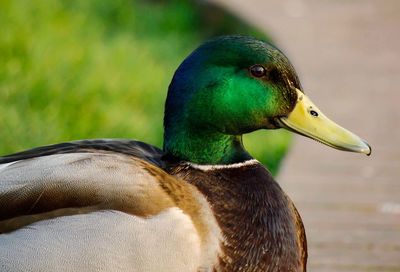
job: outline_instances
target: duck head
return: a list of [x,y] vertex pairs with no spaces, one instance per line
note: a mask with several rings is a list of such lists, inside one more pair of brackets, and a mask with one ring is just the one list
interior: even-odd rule
[[164,126],[164,152],[183,160],[201,164],[225,164],[243,161],[251,158],[242,145],[242,135],[259,129],[269,129],[284,128],[308,137],[335,148],[369,155],[371,150],[368,144],[359,137],[328,119],[311,101],[304,93],[294,68],[282,52],[268,43],[244,36],[224,36],[204,43],[185,59],[175,73],[169,88],[165,109]]

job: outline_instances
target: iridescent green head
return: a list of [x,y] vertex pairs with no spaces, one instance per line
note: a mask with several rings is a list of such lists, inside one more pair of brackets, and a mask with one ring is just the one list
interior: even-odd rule
[[300,83],[293,67],[283,53],[270,44],[250,37],[240,36],[223,36],[207,42],[198,48],[184,60],[177,70],[170,85],[166,103],[164,123],[165,130],[164,139],[164,151],[180,159],[202,164],[224,164],[238,162],[251,158],[242,145],[241,135],[259,129],[272,129],[287,126],[281,121],[289,116],[296,106],[302,93]]

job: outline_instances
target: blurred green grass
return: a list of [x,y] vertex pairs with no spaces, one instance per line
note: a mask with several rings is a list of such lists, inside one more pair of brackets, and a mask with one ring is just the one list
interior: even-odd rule
[[[87,138],[134,138],[162,147],[162,131],[163,109],[167,87],[175,69],[186,56],[202,42],[210,37],[223,34],[249,34],[257,37],[266,38],[262,33],[219,8],[199,1],[128,1],[124,0],[106,1],[88,0],[84,1],[40,0],[36,1],[18,0],[2,0],[0,4],[0,23],[2,30],[0,37],[0,154],[6,154],[41,145]],[[272,173],[276,173],[290,142],[290,136],[284,131],[263,131],[245,135],[245,145],[254,156],[268,166]]]

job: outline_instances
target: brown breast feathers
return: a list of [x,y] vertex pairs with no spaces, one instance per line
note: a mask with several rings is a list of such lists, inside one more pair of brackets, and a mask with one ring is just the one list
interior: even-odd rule
[[305,232],[300,217],[291,201],[270,174],[262,165],[255,161],[254,163],[247,163],[239,167],[213,168],[206,169],[188,164],[181,164],[172,168],[169,172],[193,184],[205,195],[211,206],[222,231],[224,239],[221,243],[221,252],[219,256],[219,263],[215,270],[220,271],[305,271],[307,255]]

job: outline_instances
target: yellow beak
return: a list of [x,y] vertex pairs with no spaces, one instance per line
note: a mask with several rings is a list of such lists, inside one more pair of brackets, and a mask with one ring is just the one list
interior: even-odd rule
[[297,103],[291,113],[286,117],[281,117],[279,120],[282,126],[287,129],[316,140],[327,145],[340,150],[362,153],[369,155],[371,154],[371,149],[367,142],[351,132],[343,128],[332,121],[323,114],[304,93],[297,89],[296,89],[298,98]]

